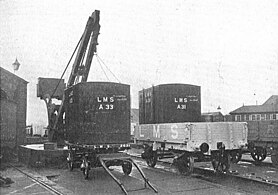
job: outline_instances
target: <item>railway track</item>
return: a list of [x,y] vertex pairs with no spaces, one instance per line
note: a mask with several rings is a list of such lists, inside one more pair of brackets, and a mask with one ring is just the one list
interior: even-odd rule
[[[277,180],[272,178],[259,176],[255,173],[253,172],[241,174],[239,170],[238,172],[235,167],[240,166],[242,165],[238,165],[234,164],[232,169],[229,173],[218,175],[220,174],[215,174],[215,171],[211,168],[199,166],[194,166],[194,177],[196,177],[212,182],[216,182],[217,178],[218,177],[235,180],[240,180],[244,182],[252,182],[263,185],[266,185],[270,187],[275,188],[278,192],[278,178],[277,176]],[[163,164],[166,167],[172,167],[172,164],[170,160],[168,161],[158,159],[158,163],[160,163],[155,167],[160,168],[164,167]],[[265,162],[261,164],[265,167],[267,167],[271,170],[268,171],[274,170],[277,171],[277,175],[278,173],[278,169],[273,168],[271,163],[267,163]],[[131,154],[133,153],[129,154],[136,159],[144,161],[141,157],[141,155],[139,154]],[[163,168],[167,171],[178,173],[177,169],[171,168]],[[241,162],[243,162],[254,163],[254,161],[250,160],[244,160]]]
[[[68,194],[63,192],[62,192],[58,190],[53,187],[48,183],[44,181],[41,179],[37,178],[32,174],[28,173],[28,172],[21,169],[11,164],[8,165],[13,168],[15,170],[26,176],[28,178],[33,182],[36,184],[37,184],[43,188],[48,192],[50,193],[48,194],[63,195]],[[8,193],[11,194],[13,193]]]

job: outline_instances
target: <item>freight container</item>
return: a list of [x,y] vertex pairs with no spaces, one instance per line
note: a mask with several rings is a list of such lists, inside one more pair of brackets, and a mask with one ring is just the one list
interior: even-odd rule
[[185,84],[164,84],[162,85],[154,86],[150,88],[139,91],[139,123],[142,124],[172,123],[185,122],[197,122],[201,121],[201,99],[200,86],[191,85]]
[[84,83],[79,83],[70,88],[65,91],[65,114],[66,138],[70,143],[77,144],[89,144],[87,145],[102,144],[125,143],[130,142],[130,86],[124,84],[108,82],[88,82]]

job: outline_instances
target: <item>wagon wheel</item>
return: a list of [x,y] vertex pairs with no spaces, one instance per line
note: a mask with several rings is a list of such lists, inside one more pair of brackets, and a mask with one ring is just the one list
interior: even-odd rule
[[71,172],[73,169],[73,155],[70,151],[68,154],[67,161],[68,168]]
[[191,175],[189,174],[193,173],[194,165],[194,160],[192,156],[186,156],[179,158],[175,161],[174,162],[174,163],[178,170],[180,174],[185,175]]
[[233,151],[230,153],[231,157],[231,162],[235,164],[239,162],[241,160],[242,156],[242,152],[239,150],[237,151]]
[[273,166],[278,167],[278,150],[277,149],[273,151],[271,155],[271,159]]
[[229,171],[231,158],[229,154],[225,153],[224,152],[223,156],[220,154],[219,154],[212,159],[212,165],[215,171],[219,173],[229,172],[227,171]]
[[124,161],[122,165],[122,169],[125,175],[129,175],[131,173],[132,169],[132,163],[130,162]]
[[251,151],[251,155],[252,157],[255,161],[255,162],[259,163],[257,162],[263,162],[261,161],[265,160],[266,156],[267,156],[267,152],[265,148],[259,147],[255,147],[254,150]]
[[155,166],[157,162],[157,152],[153,152],[151,156],[150,154],[150,157],[146,158],[146,162],[149,167],[155,167]]

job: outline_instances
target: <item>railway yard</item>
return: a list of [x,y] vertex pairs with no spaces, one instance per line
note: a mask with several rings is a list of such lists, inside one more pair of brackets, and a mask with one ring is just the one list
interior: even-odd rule
[[[87,81],[93,57],[100,59],[97,53],[98,37],[100,30],[100,10],[95,10],[89,17],[83,33],[60,79],[39,77],[37,85],[37,97],[44,101],[46,106],[48,123],[43,136],[36,137],[33,133],[32,125],[26,127],[27,91],[27,81],[1,67],[1,134],[0,161],[1,168],[0,189],[1,195],[6,194],[56,194],[60,195],[73,194],[81,195],[98,194],[203,194],[222,194],[226,195],[255,194],[278,194],[278,95],[273,95],[262,105],[240,107],[224,117],[220,112],[218,119],[209,114],[201,113],[201,86],[181,83],[172,83],[153,85],[138,91],[138,121],[133,121],[131,105],[132,100],[131,85],[119,82]],[[63,76],[72,60],[72,69],[66,85]],[[15,65],[20,65],[16,59]]]
[[[127,151],[144,172],[146,176],[159,194],[278,194],[278,169],[272,166],[269,157],[260,165],[255,165],[249,154],[243,155],[242,160],[235,164],[231,164],[230,172],[225,174],[215,174],[210,162],[198,162],[194,164],[194,172],[190,175],[182,175],[172,164],[173,158],[158,160],[156,167],[151,167],[147,166],[146,162],[141,159],[140,154],[143,151],[139,149],[132,149]],[[79,167],[70,171],[65,163],[60,164],[56,166],[40,168],[29,168],[24,165],[17,163],[8,164],[4,171],[2,171],[2,176],[11,178],[14,183],[10,184],[10,187],[1,187],[1,194],[125,194],[102,168],[97,168],[90,171],[89,178],[85,181]],[[128,194],[157,194],[150,187],[145,187],[144,182],[137,170],[133,168],[131,173],[128,177],[122,173],[121,167],[113,166],[109,168],[113,173],[123,184]]]

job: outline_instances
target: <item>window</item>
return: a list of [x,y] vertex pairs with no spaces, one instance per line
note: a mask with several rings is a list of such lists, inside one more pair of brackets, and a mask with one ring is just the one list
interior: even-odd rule
[[277,120],[277,114],[273,114],[273,120]]
[[266,114],[261,114],[261,120],[265,120],[266,118]]
[[262,115],[258,114],[256,116],[256,120],[260,120],[260,116]]
[[256,118],[256,116],[254,115],[252,115],[252,120],[255,120]]
[[266,114],[266,120],[270,120],[270,114]]
[[235,121],[241,121],[241,116],[239,115],[235,115]]
[[248,121],[249,119],[249,115],[245,115],[245,121]]
[[275,114],[270,114],[270,120],[273,120],[273,115]]

